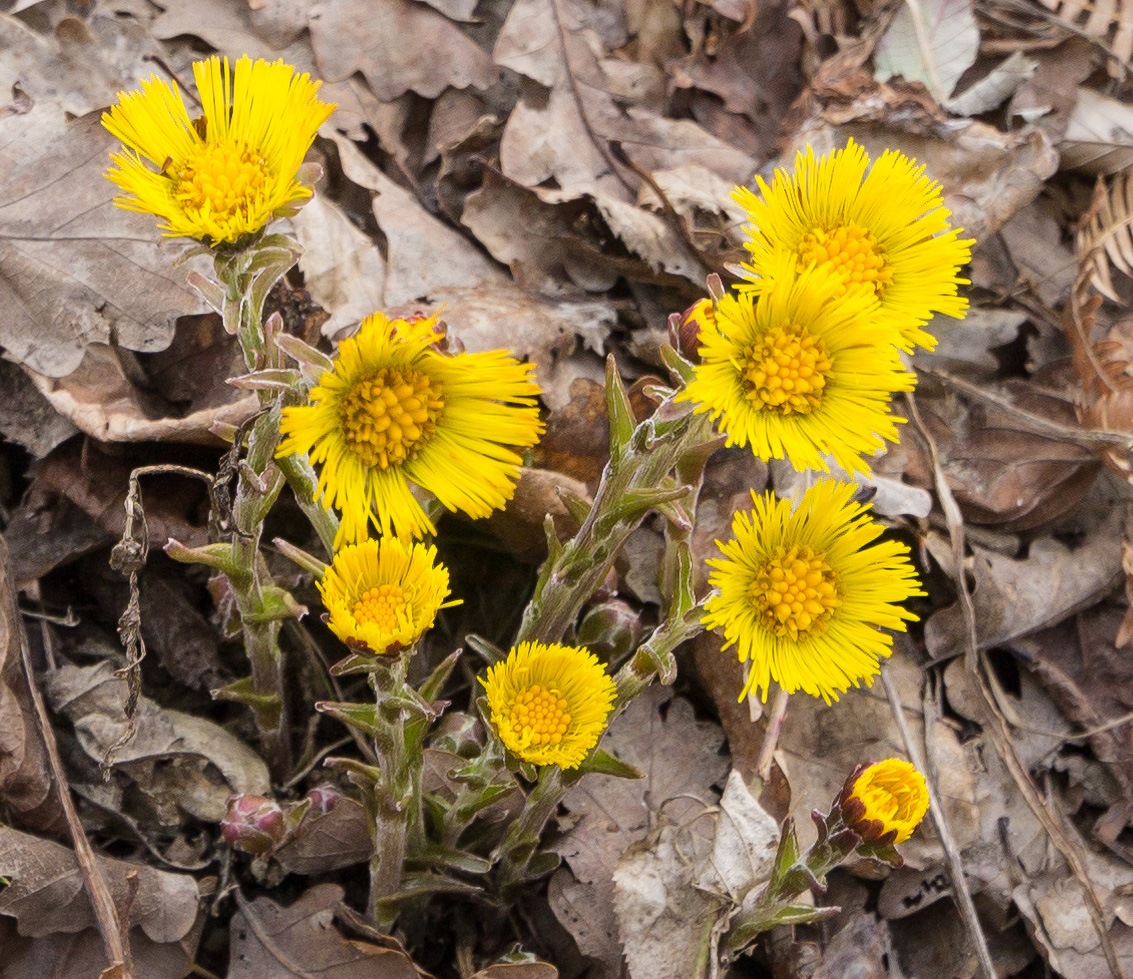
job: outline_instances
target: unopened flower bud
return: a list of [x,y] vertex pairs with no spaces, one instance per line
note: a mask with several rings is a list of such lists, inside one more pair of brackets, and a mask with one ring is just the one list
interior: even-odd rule
[[242,794],[230,798],[225,816],[221,823],[221,829],[226,841],[235,849],[258,856],[267,854],[282,841],[285,833],[285,818],[283,810],[274,800],[252,794]]
[[928,788],[923,776],[911,763],[898,759],[887,759],[855,771],[846,782],[838,800],[843,824],[854,831],[865,842],[879,844],[899,844],[908,840],[929,809]]
[[704,298],[695,303],[678,316],[674,315],[670,319],[671,342],[687,360],[698,363],[702,331],[715,328],[715,307],[712,299]]
[[329,785],[322,785],[313,788],[307,792],[306,798],[310,803],[309,812],[319,815],[325,814],[333,808],[343,796],[337,789]]
[[584,616],[577,635],[577,641],[599,655],[601,659],[610,662],[620,661],[637,647],[643,631],[640,615],[623,599],[611,598],[592,606]]

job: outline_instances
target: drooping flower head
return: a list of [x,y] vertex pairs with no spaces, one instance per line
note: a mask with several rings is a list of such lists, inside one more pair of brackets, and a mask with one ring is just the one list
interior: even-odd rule
[[880,301],[881,315],[901,331],[903,349],[935,347],[935,339],[922,328],[935,312],[959,318],[966,310],[968,301],[957,294],[958,285],[968,282],[958,272],[969,260],[972,241],[960,239],[961,230],[951,227],[939,184],[925,176],[925,167],[896,150],[886,150],[871,166],[869,155],[851,139],[845,148],[816,157],[812,147],[797,154],[794,172],[778,168],[770,186],[757,175],[758,195],[746,188],[737,188],[732,196],[750,216],[747,270],[755,280],[753,288],[766,289],[774,276],[773,255],[782,248],[792,255],[800,270],[814,263],[835,272],[845,290],[865,289]]
[[437,563],[436,547],[419,543],[408,543],[396,537],[382,537],[343,547],[335,553],[333,561],[317,584],[329,614],[328,625],[337,637],[356,650],[362,649],[376,655],[395,653],[415,643],[433,624],[438,610],[454,603],[445,601],[449,594],[449,572],[445,566]]
[[726,295],[718,302],[714,318],[700,328],[700,362],[680,399],[697,402],[697,412],[708,412],[727,437],[727,445],[749,446],[761,460],[786,458],[798,469],[830,470],[824,453],[849,472],[869,472],[865,458],[898,438],[897,423],[904,420],[890,414],[891,394],[913,389],[916,377],[902,365],[897,349],[898,331],[877,321],[877,301],[862,290],[837,298],[842,286],[835,276],[824,268],[808,267],[799,273],[793,261],[780,254],[773,283],[759,297],[750,292]]
[[312,463],[322,464],[318,485],[323,503],[342,512],[336,546],[365,539],[371,519],[382,534],[420,538],[436,530],[410,488],[411,483],[430,493],[447,508],[479,519],[504,506],[512,496],[523,458],[514,450],[533,447],[542,431],[532,365],[520,363],[505,351],[446,354],[435,348],[440,339],[437,316],[392,320],[378,312],[364,320],[357,334],[340,342],[333,369],[324,373],[309,395],[309,404],[284,408],[280,428],[284,437],[276,454],[309,453]]
[[616,694],[616,685],[596,656],[585,648],[525,641],[511,650],[506,659],[489,668],[486,679],[481,680],[485,688],[491,724],[506,748],[521,759],[537,765],[557,765],[564,769],[578,768],[603,734]]
[[726,648],[735,644],[740,661],[752,663],[741,699],[754,690],[765,700],[772,679],[789,694],[800,690],[830,702],[852,686],[871,681],[880,670],[879,660],[892,652],[892,636],[885,629],[902,631],[916,616],[898,604],[913,596],[923,595],[906,546],[893,540],[874,543],[884,529],[867,515],[868,506],[852,501],[855,485],[824,479],[811,486],[794,509],[789,501],[753,492],[753,511],[736,513],[732,526],[733,539],[720,546],[723,557],[709,560],[711,585],[720,591],[706,602],[705,626],[723,632]]
[[300,181],[299,170],[317,132],[336,107],[316,98],[320,83],[279,60],[272,63],[243,56],[231,68],[227,58],[212,57],[192,65],[203,114],[191,118],[176,82],[166,82],[154,76],[141,83],[141,92],[120,93],[118,103],[102,116],[103,126],[123,143],[122,151],[110,155],[114,165],[105,175],[124,192],[114,202],[120,207],[157,216],[165,236],[196,238],[213,246],[231,243],[259,231],[275,217],[293,213],[312,191]]
[[907,841],[929,810],[929,798],[927,785],[923,775],[908,761],[891,758],[860,769],[849,777],[838,800],[844,823],[868,843],[898,844]]

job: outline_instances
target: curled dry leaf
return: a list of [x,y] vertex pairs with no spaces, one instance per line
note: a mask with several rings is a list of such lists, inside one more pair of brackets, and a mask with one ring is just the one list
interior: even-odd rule
[[1061,21],[1100,43],[1110,57],[1107,66],[1114,77],[1123,78],[1126,64],[1133,58],[1133,6],[1126,0],[1041,0],[1039,1]]
[[1061,168],[1096,175],[1117,174],[1133,165],[1133,107],[1082,85],[1077,91],[1077,100],[1067,120],[1066,128],[1058,147],[1061,157]]
[[176,806],[206,821],[219,822],[224,816],[228,796],[234,793],[270,794],[270,777],[265,763],[251,748],[223,728],[203,718],[163,708],[144,695],[138,702],[134,735],[124,740],[132,728],[125,715],[126,683],[115,677],[113,665],[103,662],[91,667],[63,666],[42,676],[45,694],[54,711],[64,714],[74,725],[79,742],[90,757],[101,764],[109,754],[116,768],[124,771],[159,808],[169,814]]
[[[1009,531],[1027,530],[1056,519],[1072,510],[1098,477],[1099,467],[1095,450],[1074,440],[1078,429],[1071,399],[1057,397],[1036,378],[1032,381],[1012,380],[998,387],[984,386],[988,400],[959,398],[934,384],[924,383],[917,395],[918,410],[933,441],[950,487],[967,520]],[[902,451],[907,456],[906,471],[916,485],[932,485],[931,464],[925,442],[912,430],[903,438]]]
[[570,869],[559,869],[552,879],[548,897],[554,913],[574,937],[582,953],[598,960],[605,976],[619,976],[622,962],[615,911],[613,874],[622,855],[633,844],[643,841],[661,812],[666,820],[679,825],[704,815],[718,797],[714,785],[727,771],[727,761],[720,753],[723,738],[717,725],[695,719],[689,702],[673,697],[670,690],[653,686],[631,703],[612,725],[601,746],[646,774],[641,781],[588,776],[571,789],[563,803],[577,821],[553,845]]
[[288,871],[309,876],[318,875],[368,860],[374,851],[364,810],[361,804],[350,798],[342,797],[325,814],[308,811],[299,827],[286,843],[273,853],[273,858]]
[[333,918],[345,892],[335,884],[320,884],[308,890],[286,909],[265,896],[250,902],[238,898],[240,909],[232,920],[229,979],[259,979],[263,977],[304,979],[316,974],[322,979],[419,979],[423,974],[393,940],[385,947],[363,941],[349,941],[334,927]]
[[[1120,540],[1124,517],[1122,510],[1112,506],[1082,508],[1083,541],[1074,549],[1049,536],[1033,541],[1025,558],[1016,558],[999,554],[974,544],[971,567],[964,570],[975,578],[972,592],[980,649],[990,648],[1048,627],[1093,604],[1115,587],[1122,575]],[[925,625],[925,642],[930,654],[937,659],[961,653],[965,647],[966,628],[959,603],[934,613]],[[926,541],[930,550],[951,576],[957,573],[951,566],[950,545],[939,534],[931,533]]]
[[[64,846],[0,825],[0,875],[11,881],[0,894],[0,914],[16,918],[21,936],[36,938],[60,932],[72,934],[96,927],[75,854]],[[149,939],[159,944],[178,943],[189,937],[197,920],[199,900],[197,883],[191,876],[171,873],[140,864],[99,857],[105,877],[117,907],[128,910],[128,925],[141,929]]]

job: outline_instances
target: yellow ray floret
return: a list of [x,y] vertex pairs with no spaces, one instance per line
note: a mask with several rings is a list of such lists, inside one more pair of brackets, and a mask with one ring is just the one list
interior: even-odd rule
[[449,594],[449,572],[444,565],[438,564],[435,546],[408,542],[392,537],[383,537],[344,547],[336,552],[333,561],[317,584],[329,614],[328,625],[338,638],[353,648],[361,648],[376,655],[395,653],[415,643],[433,624],[438,610],[456,603],[446,601]]
[[141,92],[123,93],[102,119],[104,127],[124,144],[121,151],[110,155],[114,165],[105,175],[124,192],[114,200],[119,207],[158,216],[163,234],[198,239],[214,246],[235,242],[262,229],[275,217],[293,213],[312,191],[299,180],[299,170],[317,132],[336,107],[316,98],[320,83],[281,61],[270,63],[242,56],[231,69],[228,60],[214,56],[193,65],[203,115],[191,118],[176,82],[166,82],[154,76],[141,83]]
[[420,538],[436,530],[410,488],[412,484],[432,494],[446,509],[484,518],[510,500],[523,460],[517,452],[535,445],[542,431],[537,402],[540,390],[533,377],[533,365],[520,363],[504,350],[446,355],[435,348],[440,339],[437,316],[395,321],[377,312],[363,321],[357,334],[340,342],[333,370],[325,372],[310,393],[308,404],[284,408],[280,428],[284,436],[276,455],[308,453],[313,464],[321,464],[318,489],[325,505],[340,510],[341,520],[336,546],[365,539],[371,519],[382,534]]
[[842,806],[849,825],[867,841],[885,841],[894,844],[906,842],[927,813],[929,806],[929,794],[924,776],[909,762],[900,759],[890,758],[869,766],[844,786]]
[[805,492],[796,508],[769,493],[753,495],[754,510],[735,514],[732,526],[733,539],[720,546],[723,557],[709,560],[711,585],[720,592],[707,601],[704,625],[724,634],[726,648],[735,644],[740,662],[751,662],[750,675],[740,699],[757,690],[764,700],[772,679],[789,694],[801,690],[830,702],[852,686],[871,681],[880,670],[879,660],[891,654],[893,637],[882,629],[905,631],[905,622],[918,618],[898,604],[923,593],[904,544],[888,540],[874,543],[884,529],[868,517],[868,507],[851,500],[856,486],[824,478]]
[[565,769],[577,768],[596,745],[604,731],[616,694],[616,685],[596,656],[585,648],[526,641],[513,648],[505,660],[492,666],[481,682],[485,688],[491,724],[504,745],[519,758],[537,765],[557,765]]
[[890,414],[891,394],[912,389],[916,378],[900,361],[897,330],[877,320],[877,300],[861,290],[838,298],[840,283],[829,271],[811,266],[799,273],[790,258],[781,251],[775,281],[762,295],[728,294],[719,301],[713,319],[701,325],[699,363],[680,400],[697,402],[697,412],[708,412],[732,445],[749,446],[761,460],[788,459],[796,468],[829,471],[826,454],[848,472],[869,472],[865,458],[898,439],[897,423],[905,420]]
[[879,299],[880,314],[901,331],[901,348],[911,351],[915,345],[931,349],[936,340],[922,328],[935,312],[961,318],[967,309],[967,300],[957,294],[959,285],[968,283],[958,272],[969,261],[972,241],[960,239],[960,230],[951,226],[939,184],[925,176],[925,167],[896,150],[886,150],[872,165],[863,147],[850,140],[845,148],[816,157],[811,147],[797,155],[794,172],[778,168],[770,186],[757,176],[758,195],[747,188],[737,188],[732,196],[749,214],[749,261],[744,266],[758,290],[768,286],[775,273],[773,254],[782,247],[794,254],[799,270],[815,263],[835,272],[846,291],[865,290]]

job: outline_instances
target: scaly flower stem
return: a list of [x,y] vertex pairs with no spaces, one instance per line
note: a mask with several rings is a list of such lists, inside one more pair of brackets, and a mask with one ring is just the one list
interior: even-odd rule
[[382,664],[370,677],[375,696],[374,745],[379,774],[372,787],[372,805],[374,850],[370,863],[370,888],[368,912],[378,927],[389,931],[397,916],[397,904],[386,899],[400,892],[407,854],[421,850],[424,839],[422,796],[422,765],[421,734],[426,724],[418,711],[410,709],[416,697],[405,681],[411,650],[406,650],[390,665]]
[[578,533],[547,561],[536,593],[526,610],[515,642],[531,641],[558,642],[577,617],[582,607],[604,580],[626,540],[652,510],[688,495],[688,488],[677,485],[670,475],[683,457],[713,441],[712,425],[704,415],[693,415],[689,406],[676,405],[670,396],[653,415],[635,428],[626,444],[617,446],[605,469],[592,506]]
[[568,776],[557,766],[548,766],[540,769],[536,784],[528,795],[522,812],[512,825],[497,851],[497,879],[499,892],[506,901],[510,901],[517,889],[529,879],[529,871],[532,859],[537,853],[543,830],[565,795],[568,788],[577,780],[577,776]]
[[[290,759],[279,634],[283,619],[296,615],[297,607],[292,598],[274,583],[259,551],[264,522],[285,482],[285,474],[273,461],[279,438],[279,398],[270,392],[260,391],[261,413],[249,433],[247,454],[241,463],[232,513],[231,551],[225,569],[241,619],[245,648],[252,669],[250,690],[238,683],[221,692],[220,696],[245,702],[253,711],[273,773],[282,780],[288,773]],[[239,252],[217,252],[213,259],[220,288],[204,294],[220,309],[226,330],[236,336],[249,371],[275,365],[281,356],[274,343],[267,342],[262,313],[268,293],[299,257],[296,245],[276,235]]]

